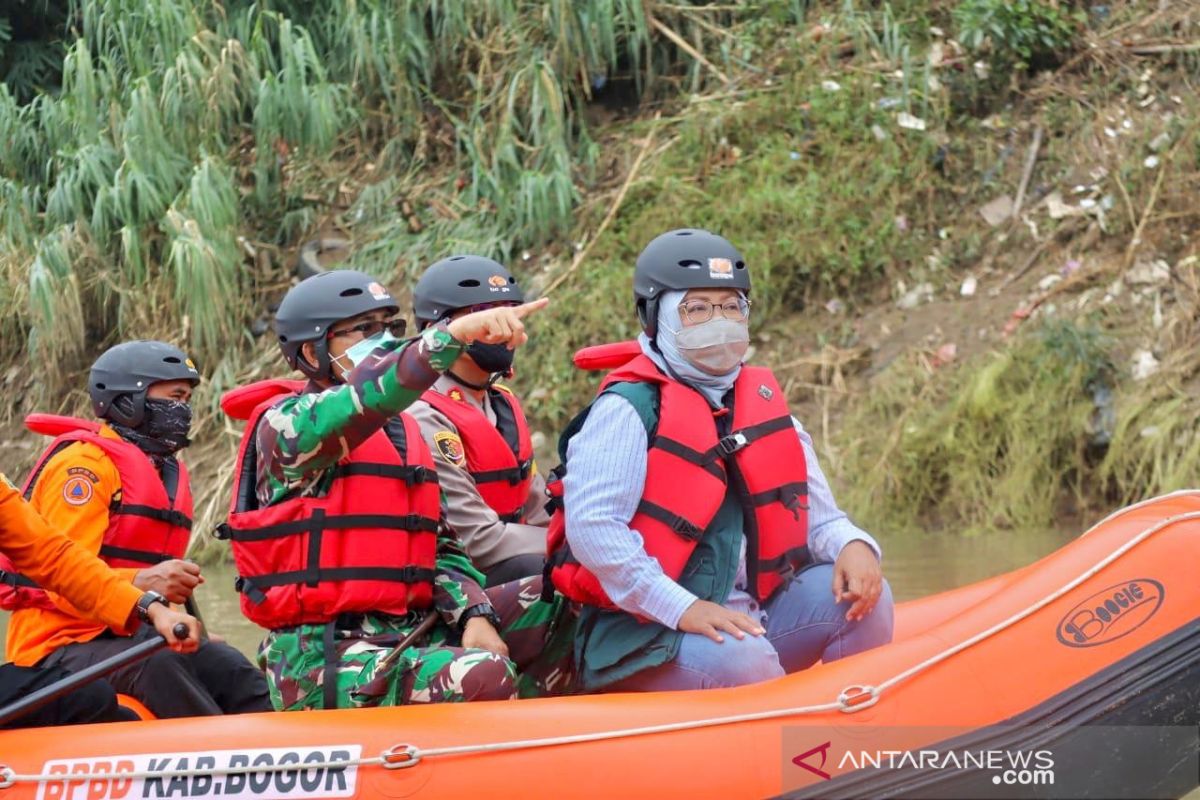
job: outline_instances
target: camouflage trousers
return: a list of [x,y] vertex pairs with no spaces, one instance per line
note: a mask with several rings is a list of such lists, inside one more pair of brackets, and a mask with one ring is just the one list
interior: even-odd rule
[[[485,650],[459,647],[459,633],[439,620],[430,633],[385,662],[394,647],[415,629],[424,615],[414,614],[404,617],[357,615],[352,625],[306,625],[270,631],[260,646],[257,660],[266,673],[272,703],[277,710],[324,709],[326,675],[336,676],[336,703],[339,708],[508,699],[568,693],[575,683],[572,658],[576,619],[568,601],[558,595],[548,602],[541,599],[542,577],[534,576],[486,589],[489,600],[501,620],[500,634],[509,649],[508,659]],[[336,662],[327,669],[326,646],[332,641]]]

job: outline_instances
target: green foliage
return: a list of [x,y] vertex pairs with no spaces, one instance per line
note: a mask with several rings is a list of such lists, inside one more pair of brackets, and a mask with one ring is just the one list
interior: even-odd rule
[[8,86],[10,92],[23,102],[30,100],[41,91],[52,90],[60,80],[64,51],[61,30],[68,17],[70,0],[10,0],[0,7],[0,81]]
[[1084,11],[1070,11],[1067,2],[1055,0],[964,0],[954,10],[960,41],[971,49],[978,50],[989,44],[993,68],[1004,69],[1017,65],[1042,68],[1060,63],[1074,47],[1081,33],[1085,18]]
[[[685,5],[660,6],[635,0],[489,0],[482,2],[347,0],[328,4],[125,0],[28,1],[0,21],[0,199],[5,351],[23,339],[42,357],[81,358],[106,342],[78,340],[80,330],[105,340],[137,335],[185,338],[213,370],[223,358],[238,360],[243,331],[265,303],[256,288],[278,285],[278,274],[260,274],[261,259],[252,267],[239,240],[293,248],[334,216],[359,247],[353,258],[381,276],[412,272],[454,246],[504,257],[565,235],[596,154],[582,111],[596,85],[621,72],[647,92],[671,92],[670,76],[689,73],[694,87],[704,76],[693,58],[668,39],[652,38],[649,14],[702,50],[738,12],[720,11],[697,18]],[[379,183],[345,214],[347,196],[372,183]],[[21,42],[40,48],[37,59],[12,49]],[[24,24],[34,7],[42,12],[37,26]],[[724,64],[727,57],[714,47],[710,58]],[[150,298],[164,307],[137,311]]]
[[[594,388],[595,378],[572,368],[570,357],[577,348],[634,335],[636,327],[630,293],[633,265],[640,250],[658,233],[680,226],[706,227],[727,237],[742,251],[753,273],[754,329],[831,295],[855,306],[887,277],[906,275],[939,245],[937,227],[965,201],[932,167],[939,146],[932,137],[908,134],[895,125],[895,112],[880,107],[878,100],[888,95],[866,78],[843,72],[837,91],[821,87],[827,64],[814,59],[787,65],[788,78],[733,102],[699,103],[658,132],[658,146],[668,146],[630,191],[615,224],[594,244],[587,259],[537,324],[554,335],[535,337],[519,358],[522,374],[538,376],[535,417],[548,430],[559,430]],[[938,123],[942,101],[913,84],[901,101]],[[628,136],[636,142],[653,127],[641,122]],[[876,139],[872,126],[886,132],[883,142]]]
[[894,529],[929,524],[959,529],[1041,527],[1052,524],[1063,496],[1082,498],[1089,487],[1083,468],[1092,434],[1093,390],[1099,381],[1111,380],[1110,343],[1095,330],[1061,322],[1049,323],[1006,350],[968,362],[951,375],[932,374],[913,360],[881,374],[844,424],[839,447],[846,457],[839,472],[855,477],[842,499],[865,523]]

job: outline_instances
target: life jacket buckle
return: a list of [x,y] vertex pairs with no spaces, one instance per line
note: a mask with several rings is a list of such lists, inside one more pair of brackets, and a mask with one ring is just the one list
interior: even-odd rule
[[267,598],[264,592],[256,586],[250,579],[240,576],[235,578],[234,586],[237,593],[244,594],[256,605],[265,602]]
[[809,507],[804,501],[804,497],[798,492],[792,493],[782,498],[782,503],[785,509],[789,510],[793,515],[796,521],[799,522],[801,518],[801,511],[809,512]]
[[223,541],[231,539],[232,529],[231,527],[226,521],[215,526],[212,533],[214,538]]
[[719,453],[721,457],[727,458],[748,445],[749,441],[745,435],[739,431],[723,437],[718,441],[715,449]]

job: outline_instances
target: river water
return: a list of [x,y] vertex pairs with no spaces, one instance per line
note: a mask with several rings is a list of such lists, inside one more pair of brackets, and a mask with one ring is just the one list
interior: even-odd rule
[[[1056,549],[1082,531],[1047,531],[1029,532],[992,532],[969,537],[946,533],[927,535],[879,536],[884,553],[884,572],[898,601],[913,599],[971,583],[1027,565]],[[233,587],[235,572],[231,564],[207,566],[204,570],[206,581],[196,592],[199,605],[208,628],[252,657],[262,636],[262,630],[245,619],[238,609],[238,599]]]

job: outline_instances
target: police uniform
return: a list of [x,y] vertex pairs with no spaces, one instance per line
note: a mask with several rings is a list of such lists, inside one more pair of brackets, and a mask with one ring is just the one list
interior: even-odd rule
[[[520,521],[504,520],[482,497],[475,480],[467,469],[463,435],[448,417],[422,399],[410,406],[409,412],[416,420],[439,468],[439,480],[447,499],[446,522],[455,530],[474,562],[488,577],[488,585],[496,585],[517,578],[541,572],[546,545],[546,527],[550,519],[545,510],[545,481],[534,465],[527,498],[519,513]],[[446,373],[433,384],[432,390],[480,411],[493,426],[498,425],[498,418],[486,392],[481,398]]]

